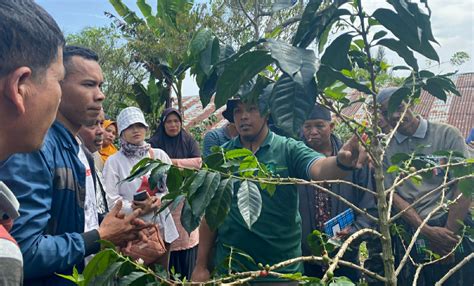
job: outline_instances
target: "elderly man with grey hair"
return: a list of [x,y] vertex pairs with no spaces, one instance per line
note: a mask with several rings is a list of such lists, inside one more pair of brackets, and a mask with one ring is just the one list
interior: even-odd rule
[[[446,203],[459,195],[459,191],[456,185],[447,189],[443,202],[442,191],[429,193],[444,183],[445,169],[437,167],[430,178],[425,178],[419,185],[409,180],[397,187],[394,197],[394,205],[397,210],[403,210],[421,197],[421,201],[408,210],[402,217],[407,233],[412,234],[430,213],[434,213],[426,224],[421,230],[421,234],[412,253],[418,263],[429,259],[423,249],[427,247],[442,256],[448,254],[458,243],[463,221],[464,225],[472,225],[471,215],[468,215],[471,198],[463,196],[455,203],[449,205],[449,210],[445,212],[444,208],[434,212],[435,207],[442,203]],[[438,151],[456,151],[468,158],[470,154],[460,132],[454,127],[447,124],[432,122],[414,114],[412,106],[404,101],[393,112],[389,112],[388,106],[391,97],[397,92],[398,88],[386,88],[379,93],[377,100],[381,107],[381,113],[393,129],[400,122],[394,137],[389,144],[386,150],[384,161],[387,168],[391,164],[390,160],[396,153],[405,153],[410,154],[414,152],[437,162],[445,162],[446,158],[433,155]],[[424,268],[420,276],[419,285],[433,285],[458,261],[472,250],[472,242],[468,237],[464,237],[461,247],[452,255],[445,259],[442,264],[431,265]],[[473,276],[459,271],[448,280],[446,285],[473,285]],[[416,269],[408,262],[399,278],[400,285],[410,284]],[[404,248],[396,236],[394,245],[396,260],[399,261],[404,253]],[[393,185],[396,177],[396,173],[386,173],[385,178],[385,187],[387,188]],[[474,266],[471,262],[462,269],[469,270]],[[401,116],[406,109],[405,116]]]

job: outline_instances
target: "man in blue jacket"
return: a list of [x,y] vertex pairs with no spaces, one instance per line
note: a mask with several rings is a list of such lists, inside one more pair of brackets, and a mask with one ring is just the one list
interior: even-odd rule
[[[39,149],[49,128],[54,120],[61,96],[59,82],[64,76],[64,70],[62,58],[62,48],[64,44],[64,37],[57,24],[48,13],[32,1],[2,0],[0,4],[0,152],[0,162],[7,159],[11,154],[19,152],[29,152]],[[23,261],[21,252],[16,242],[9,233],[14,220],[18,217],[19,202],[9,189],[0,180],[0,285],[11,286],[21,285],[23,280]],[[26,134],[29,140],[24,140]],[[0,174],[4,170],[0,168]]]
[[63,54],[66,75],[61,84],[62,98],[55,122],[48,132],[43,146],[40,151],[27,154],[17,154],[12,156],[1,165],[0,179],[13,190],[20,203],[20,217],[16,220],[11,233],[19,243],[24,259],[24,276],[26,285],[67,285],[68,281],[58,277],[55,273],[70,274],[75,264],[82,271],[84,258],[100,250],[99,239],[108,240],[118,245],[124,245],[127,241],[138,238],[143,222],[137,219],[139,210],[126,217],[119,213],[121,207],[120,203],[107,215],[99,227],[95,202],[95,194],[87,191],[86,185],[91,178],[86,171],[89,167],[80,159],[81,153],[76,135],[82,125],[91,125],[97,120],[105,97],[101,90],[103,78],[97,55],[90,50],[78,47],[65,47]]

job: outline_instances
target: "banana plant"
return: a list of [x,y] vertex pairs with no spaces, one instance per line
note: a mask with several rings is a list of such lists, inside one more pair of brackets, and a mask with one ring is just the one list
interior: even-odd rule
[[193,11],[193,1],[183,0],[157,1],[155,14],[152,8],[145,0],[137,0],[136,4],[141,14],[141,16],[124,4],[122,0],[109,0],[121,20],[110,14],[106,14],[111,18],[115,19],[123,34],[132,48],[135,52],[135,59],[142,64],[150,73],[155,78],[167,88],[168,93],[164,94],[167,108],[171,105],[171,95],[174,90],[178,100],[178,107],[182,112],[182,92],[181,88],[187,66],[187,46],[195,31],[198,19],[197,12]]

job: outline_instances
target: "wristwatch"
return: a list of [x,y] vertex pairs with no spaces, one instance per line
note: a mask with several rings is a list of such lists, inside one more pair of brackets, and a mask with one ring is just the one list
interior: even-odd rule
[[341,170],[348,171],[352,171],[357,169],[355,167],[343,165],[340,161],[338,156],[336,156],[336,163],[337,167],[341,169]]

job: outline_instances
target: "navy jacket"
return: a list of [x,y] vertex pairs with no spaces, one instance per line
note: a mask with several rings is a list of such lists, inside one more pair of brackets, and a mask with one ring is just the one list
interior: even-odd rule
[[16,219],[11,234],[19,243],[24,259],[24,269],[25,285],[67,285],[68,281],[58,277],[55,273],[71,274],[74,264],[82,270],[84,257],[99,250],[96,241],[99,237],[96,230],[84,233],[85,168],[78,157],[79,146],[77,140],[63,125],[56,121],[48,132],[43,146],[40,151],[26,154],[16,154],[0,164],[0,179],[14,192],[20,203],[20,217]]

